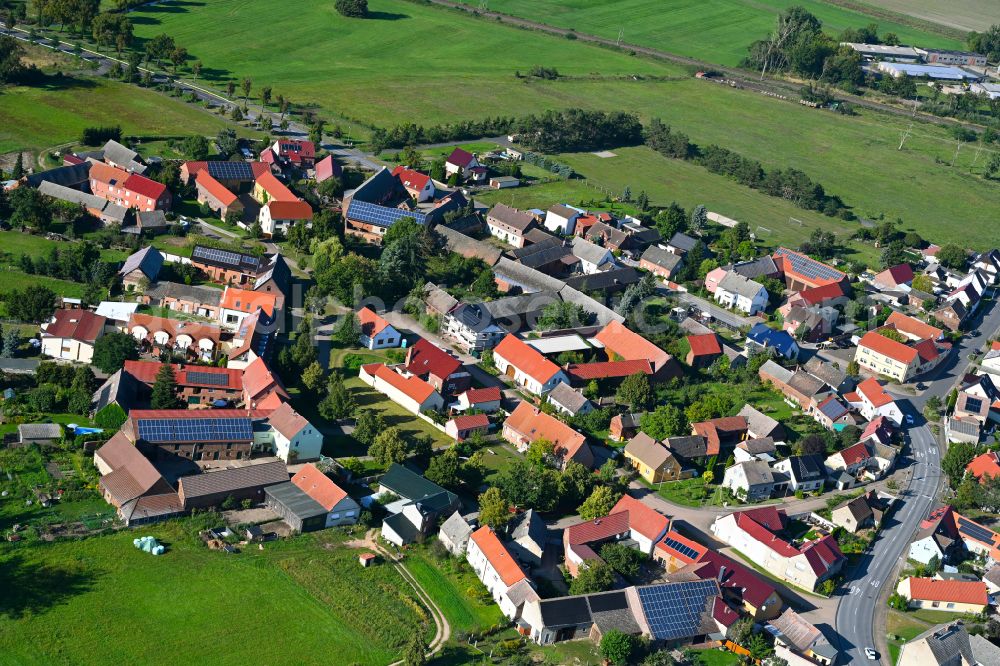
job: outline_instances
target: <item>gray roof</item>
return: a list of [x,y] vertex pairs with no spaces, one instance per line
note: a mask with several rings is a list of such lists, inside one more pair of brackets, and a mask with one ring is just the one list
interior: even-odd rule
[[209,305],[216,306],[220,304],[223,292],[222,290],[210,287],[170,282],[157,282],[146,291],[146,296],[158,302],[167,297]]
[[500,249],[488,243],[482,242],[442,225],[437,225],[433,230],[444,238],[448,249],[464,256],[479,258],[491,266],[501,260],[502,254]]
[[496,276],[506,282],[514,284],[529,292],[546,290],[557,291],[564,286],[563,282],[534,269],[506,258],[500,258],[493,267],[493,271]]
[[856,521],[860,523],[874,517],[872,510],[865,495],[860,496],[842,504],[835,508],[834,511],[846,507]]
[[970,635],[969,638],[971,648],[977,664],[981,666],[1000,666],[1000,648],[980,635]]
[[39,440],[58,439],[62,437],[62,425],[51,423],[44,423],[42,424],[22,424],[18,426],[18,432],[21,441],[30,440]]
[[520,231],[523,233],[531,224],[535,222],[535,218],[529,213],[513,208],[502,203],[498,203],[488,212],[488,217],[493,218],[500,222]]
[[767,463],[759,460],[754,460],[738,463],[734,466],[742,469],[745,476],[750,487],[761,485],[769,485],[774,483],[774,476]]
[[969,419],[952,418],[948,420],[948,429],[955,433],[978,437],[980,435],[981,425],[975,420]]
[[555,214],[567,219],[571,219],[576,216],[580,215],[579,211],[578,211],[563,204],[556,204],[547,208],[547,211]]
[[564,383],[559,383],[548,395],[548,400],[561,406],[566,409],[574,416],[590,402],[581,392]]
[[798,482],[808,481],[823,478],[825,475],[825,468],[822,457],[815,455],[809,455],[805,456],[792,456],[787,459],[789,466],[791,476]]
[[539,268],[562,260],[566,257],[572,256],[572,252],[558,239],[553,239],[531,244],[519,249],[510,252],[514,259],[523,265],[533,268]]
[[558,294],[553,291],[544,290],[530,293],[507,297],[492,301],[481,303],[482,307],[495,319],[516,318],[535,312],[539,312],[549,305],[560,300]]
[[804,653],[817,641],[824,639],[822,632],[790,608],[786,608],[778,617],[770,620],[769,624],[778,630],[784,638],[800,652]]
[[285,462],[275,461],[255,465],[251,465],[182,477],[178,480],[179,494],[182,489],[185,500],[195,497],[231,492],[248,488],[269,486],[288,481],[289,477]]
[[458,301],[441,287],[430,282],[427,282],[424,287],[425,301],[428,306],[442,313],[448,313],[458,305]]
[[64,166],[40,172],[27,176],[26,182],[29,186],[39,188],[43,182],[49,182],[63,186],[72,186],[87,182],[89,179],[89,173],[91,165],[88,161],[77,165]]
[[640,432],[629,441],[625,448],[626,453],[634,457],[646,465],[655,470],[660,468],[672,455],[671,451],[644,432]]
[[976,664],[976,657],[972,651],[969,635],[961,621],[949,624],[936,626],[915,637],[904,646],[899,663],[908,663],[905,659],[907,646],[924,641],[927,645],[938,666],[959,666],[963,664]]
[[106,380],[95,392],[92,397],[92,402],[95,411],[99,411],[111,403],[117,403],[126,413],[136,406],[140,389],[140,384],[130,373],[126,373],[123,369],[119,369]]
[[32,374],[36,371],[41,362],[38,358],[0,358],[0,370],[14,374]]
[[640,281],[642,277],[638,271],[631,267],[622,267],[590,274],[574,276],[565,280],[566,285],[581,291],[602,291],[614,289],[623,290],[628,286]]
[[539,515],[533,510],[530,509],[516,516],[508,523],[507,528],[509,536],[513,541],[520,541],[527,539],[543,547],[547,540],[547,528],[545,523]]
[[307,520],[314,517],[327,514],[326,509],[297,486],[289,481],[265,487],[265,494],[277,501],[299,520]]
[[732,271],[746,278],[751,279],[764,276],[774,275],[780,272],[773,259],[770,255],[765,255],[754,260],[738,263],[732,266]]
[[752,432],[762,437],[769,436],[782,426],[778,421],[771,417],[764,414],[752,406],[747,403],[740,411],[737,415],[746,418],[748,425],[748,431]]
[[668,244],[673,247],[675,247],[684,252],[687,252],[694,248],[699,240],[681,232],[675,232]]
[[572,253],[576,256],[595,265],[600,265],[606,261],[610,251],[609,249],[598,245],[578,236],[574,236],[572,240]]
[[139,174],[143,174],[147,167],[136,159],[139,154],[114,140],[109,140],[104,146],[102,150],[103,157],[106,162],[112,162],[129,171]]
[[101,213],[102,216],[113,220],[121,224],[123,224],[131,209],[107,201]]
[[585,310],[596,315],[596,322],[603,326],[612,321],[621,323],[625,321],[624,317],[580,291],[566,284],[558,293],[564,302],[572,303],[579,306]]
[[718,284],[718,288],[728,292],[733,293],[752,299],[763,289],[762,285],[752,280],[746,278],[733,271],[729,271]]
[[760,372],[762,372],[773,377],[779,381],[786,383],[792,378],[793,372],[781,366],[772,360],[767,360],[760,368]]
[[775,440],[771,437],[763,437],[744,440],[737,443],[735,447],[743,450],[752,455],[756,455],[764,453],[772,453],[776,451]]
[[666,250],[657,246],[650,246],[641,255],[640,260],[644,260],[648,262],[672,272],[682,263],[682,257],[669,252]]
[[786,383],[791,387],[808,397],[814,396],[822,392],[826,386],[825,382],[821,379],[801,369],[796,369]]
[[118,274],[123,276],[139,268],[150,281],[155,281],[164,262],[162,254],[154,246],[148,246],[128,256]]
[[454,543],[467,538],[472,533],[473,529],[469,523],[463,517],[457,509],[451,516],[443,522],[440,529],[440,533],[445,535]]
[[288,296],[291,279],[291,272],[283,256],[279,252],[266,258],[266,263],[258,274],[254,281],[254,290],[258,290],[269,281],[273,281],[281,293]]
[[164,211],[160,210],[155,210],[151,211],[141,211],[137,213],[137,225],[145,229],[161,229],[167,227],[167,222]]
[[95,195],[87,193],[49,181],[42,181],[37,188],[40,194],[54,198],[63,201],[84,206],[91,209],[102,210],[108,202],[104,199]]
[[816,355],[807,361],[803,366],[805,370],[824,381],[825,383],[834,388],[839,388],[847,378],[847,374],[844,370],[834,367],[832,363],[825,362]]
[[448,493],[441,487],[418,474],[401,465],[393,463],[379,481],[380,492],[390,492],[403,499],[417,501],[442,493],[446,493],[454,497],[453,493]]
[[404,543],[410,543],[416,540],[420,533],[418,529],[404,513],[400,512],[386,517],[383,521],[383,529],[387,526],[394,532],[400,536]]

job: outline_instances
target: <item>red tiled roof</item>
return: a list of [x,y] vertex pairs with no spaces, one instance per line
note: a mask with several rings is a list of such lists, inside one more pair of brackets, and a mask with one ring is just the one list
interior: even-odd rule
[[714,597],[712,613],[712,617],[721,624],[726,627],[730,627],[740,619],[740,615],[735,611],[723,600],[721,596]]
[[392,175],[398,178],[403,185],[408,189],[419,191],[423,190],[431,180],[429,176],[413,169],[401,165],[393,168]]
[[575,524],[566,527],[564,537],[569,545],[579,545],[597,542],[609,539],[619,534],[627,533],[630,529],[629,512],[623,511]]
[[310,462],[302,468],[291,478],[291,482],[322,506],[329,512],[341,501],[347,497],[347,492],[342,489],[314,465]]
[[296,201],[297,197],[268,170],[257,177],[255,182],[265,190],[271,199],[286,201]]
[[389,325],[387,321],[372,310],[366,306],[357,311],[357,315],[359,320],[362,334],[368,338],[372,338],[382,332]]
[[844,291],[839,282],[834,282],[829,284],[817,287],[804,289],[798,293],[798,297],[805,301],[811,305],[816,305],[828,300],[835,299],[844,296]]
[[884,284],[896,286],[913,281],[914,274],[911,266],[905,263],[896,265],[886,269],[875,276],[875,281]]
[[465,168],[473,161],[474,157],[472,154],[460,148],[455,148],[449,156],[446,161],[460,167]]
[[302,140],[291,141],[278,139],[276,142],[278,144],[279,154],[293,162],[300,162],[303,158],[310,159],[314,158],[315,154],[315,145],[312,141]]
[[923,578],[911,577],[909,581],[910,591],[910,598],[920,600],[985,605],[989,603],[987,587],[984,581],[978,581],[939,580],[931,578]]
[[421,338],[408,350],[406,360],[406,371],[419,376],[430,374],[444,380],[462,368],[462,362],[425,339]]
[[317,183],[320,183],[332,177],[340,177],[343,172],[342,168],[334,161],[332,155],[329,155],[315,164],[315,174]]
[[938,338],[942,335],[942,330],[913,317],[909,316],[897,311],[893,311],[886,320],[886,325],[891,326],[902,333],[921,340],[934,340]]
[[99,162],[92,162],[89,174],[91,180],[95,180],[105,184],[123,187],[129,176],[129,172],[123,170],[113,166]]
[[477,414],[473,415],[463,415],[454,417],[451,421],[455,424],[456,429],[460,431],[476,428],[485,428],[489,426],[489,417],[485,414]]
[[699,435],[707,441],[706,455],[718,455],[721,450],[721,437],[723,433],[735,433],[747,430],[748,426],[747,418],[740,416],[723,417],[692,424],[694,434]]
[[871,454],[865,442],[859,442],[842,450],[840,454],[846,466],[852,466],[870,458]]
[[815,574],[822,574],[843,558],[835,539],[829,534],[817,540],[806,543],[801,548],[797,548],[776,534],[784,525],[784,512],[770,507],[734,513],[737,525],[752,538],[766,546],[784,558],[791,558],[803,554]]
[[578,364],[568,364],[565,371],[573,378],[580,381],[587,381],[595,379],[603,379],[627,377],[637,373],[641,373],[649,375],[653,374],[653,370],[648,360],[623,360]]
[[269,368],[263,358],[257,357],[243,370],[243,381],[244,391],[250,400],[255,400],[266,392],[274,390],[285,397],[288,397],[278,378]]
[[311,207],[307,202],[299,200],[293,201],[271,200],[267,204],[272,220],[311,220],[313,216],[313,211]]
[[619,500],[609,513],[614,514],[625,510],[629,516],[629,527],[650,540],[658,539],[667,529],[670,523],[670,519],[637,499],[625,494]]
[[898,361],[905,364],[911,363],[917,356],[917,351],[911,347],[904,344],[888,338],[875,331],[870,331],[862,337],[859,345],[867,348],[879,354]]
[[434,387],[416,376],[405,377],[383,364],[370,364],[363,367],[365,371],[394,387],[408,397],[421,404],[429,398],[435,391]]
[[281,434],[287,439],[292,440],[299,432],[311,425],[306,418],[298,413],[289,403],[279,403],[275,409],[269,414],[268,421],[272,428]]
[[124,184],[125,188],[140,195],[157,201],[168,191],[165,185],[141,175],[135,174],[129,175]]
[[[205,366],[172,364],[177,385],[182,387],[186,386],[205,387],[236,390],[243,390],[242,370]],[[164,364],[157,361],[136,361],[126,360],[123,369],[138,380],[146,384],[153,384],[161,368]],[[226,384],[207,383],[195,378],[198,373],[225,377]]]
[[672,358],[669,354],[638,334],[630,330],[617,321],[611,321],[600,331],[596,334],[595,339],[601,343],[609,351],[626,360],[646,360],[651,363],[654,371],[658,371]]
[[465,392],[468,402],[472,405],[479,403],[492,402],[501,400],[501,392],[499,387],[489,387],[485,388],[470,389]]
[[559,366],[545,358],[542,354],[512,334],[507,334],[494,349],[494,357],[498,356],[505,360],[516,368],[536,381],[540,384],[544,384],[560,371]]
[[772,585],[739,562],[723,554],[713,550],[707,550],[699,558],[697,563],[692,568],[699,577],[704,580],[711,578],[717,580],[722,588],[736,592],[738,596],[758,610],[775,594],[776,590]]
[[247,313],[255,313],[259,307],[270,316],[274,313],[277,298],[276,294],[241,289],[227,286],[224,291],[220,304],[221,308]]
[[[656,546],[656,550],[668,554],[673,558],[689,564],[696,562],[709,550],[705,547],[675,531],[671,530],[665,534],[663,540],[659,541]],[[675,549],[675,547],[667,543],[667,539],[677,542],[695,552],[695,556],[692,557]]]
[[932,361],[938,357],[939,355],[935,342],[929,339],[926,339],[914,344],[913,348],[915,349],[922,362],[925,363]]
[[144,328],[149,332],[150,339],[155,332],[162,331],[166,332],[171,338],[183,335],[189,336],[194,340],[208,339],[216,343],[220,342],[221,330],[217,325],[197,322],[190,322],[154,316],[142,313],[131,313],[127,326],[130,334],[136,326]]
[[893,402],[893,398],[875,378],[868,378],[857,385],[857,392],[871,403],[875,407],[880,407],[889,404]]
[[966,472],[980,480],[985,476],[996,478],[1000,478],[1000,454],[993,451],[988,451],[974,458],[966,467]]
[[1000,341],[992,341],[990,349],[993,350],[1000,350]]
[[509,587],[527,578],[525,574],[511,554],[494,533],[488,526],[482,526],[471,535],[471,539],[478,547],[505,585]]
[[829,570],[839,561],[845,559],[835,538],[828,534],[819,539],[805,544],[800,549],[816,575],[822,575]]
[[238,200],[237,195],[232,192],[210,175],[206,168],[197,172],[196,181],[204,190],[223,205],[227,206]]
[[879,416],[868,423],[864,429],[860,438],[863,441],[876,435],[881,442],[883,437],[887,439],[891,436],[895,429],[894,425],[884,416]]
[[87,310],[73,309],[61,309],[54,313],[55,321],[47,325],[43,333],[45,337],[72,339],[79,342],[94,343],[106,324],[106,318]]
[[[804,283],[819,286],[842,280],[846,277],[844,273],[835,269],[829,265],[811,258],[800,252],[784,248],[780,248],[771,256],[775,263],[786,276],[790,276]],[[794,257],[804,266],[810,266],[812,274],[805,274],[795,270],[791,259],[785,257]],[[816,277],[819,273],[829,273],[840,277],[823,278]]]
[[586,442],[586,437],[554,417],[539,411],[526,401],[522,401],[506,420],[504,426],[510,428],[532,442],[543,439],[553,443],[557,454],[561,455],[567,460],[572,459]]
[[700,356],[717,355],[723,353],[717,336],[712,332],[707,334],[686,336],[687,341],[694,356]]

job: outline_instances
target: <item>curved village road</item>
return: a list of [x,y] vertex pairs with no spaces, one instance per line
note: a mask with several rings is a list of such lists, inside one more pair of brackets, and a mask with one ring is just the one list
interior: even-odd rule
[[954,346],[953,352],[928,382],[928,388],[919,396],[896,395],[918,424],[907,429],[910,442],[910,457],[913,461],[910,481],[901,498],[901,505],[880,532],[874,544],[863,556],[857,566],[846,574],[847,580],[841,588],[842,597],[836,614],[836,628],[841,651],[846,655],[846,662],[866,662],[863,652],[865,647],[876,647],[881,662],[888,663],[884,618],[887,611],[885,600],[891,592],[885,586],[892,586],[898,574],[898,567],[904,563],[909,544],[919,525],[934,505],[945,480],[939,464],[945,450],[920,414],[930,396],[937,396],[943,400],[968,367],[968,355],[982,346],[984,340],[995,335],[1000,328],[1000,308],[995,307],[995,301],[984,299],[973,329],[983,334],[973,338],[966,336]]

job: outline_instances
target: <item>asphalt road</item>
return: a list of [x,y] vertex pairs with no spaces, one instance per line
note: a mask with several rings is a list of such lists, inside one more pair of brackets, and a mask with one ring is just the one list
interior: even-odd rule
[[[880,631],[876,641],[875,626],[885,627],[877,621],[877,612],[886,613],[885,599],[892,592],[884,587],[895,584],[898,566],[904,562],[908,548],[920,522],[938,502],[937,498],[946,479],[939,466],[944,449],[924,421],[921,412],[928,399],[935,394],[943,400],[969,365],[968,355],[981,346],[1000,329],[1000,310],[991,300],[983,304],[976,329],[982,334],[974,338],[965,337],[927,383],[929,387],[918,396],[896,396],[916,422],[906,430],[910,441],[909,457],[912,462],[912,472],[908,486],[901,494],[902,503],[880,532],[876,541],[852,571],[847,573],[847,580],[841,589],[842,597],[836,614],[836,626],[843,663],[888,663],[884,632]],[[864,647],[876,647],[880,661],[868,662],[863,653]]]

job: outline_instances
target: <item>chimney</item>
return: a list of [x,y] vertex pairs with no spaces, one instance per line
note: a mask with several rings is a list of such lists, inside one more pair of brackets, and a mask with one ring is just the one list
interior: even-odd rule
[[718,582],[721,583],[723,580],[726,569],[724,565],[723,565],[719,567],[719,571],[717,577]]

